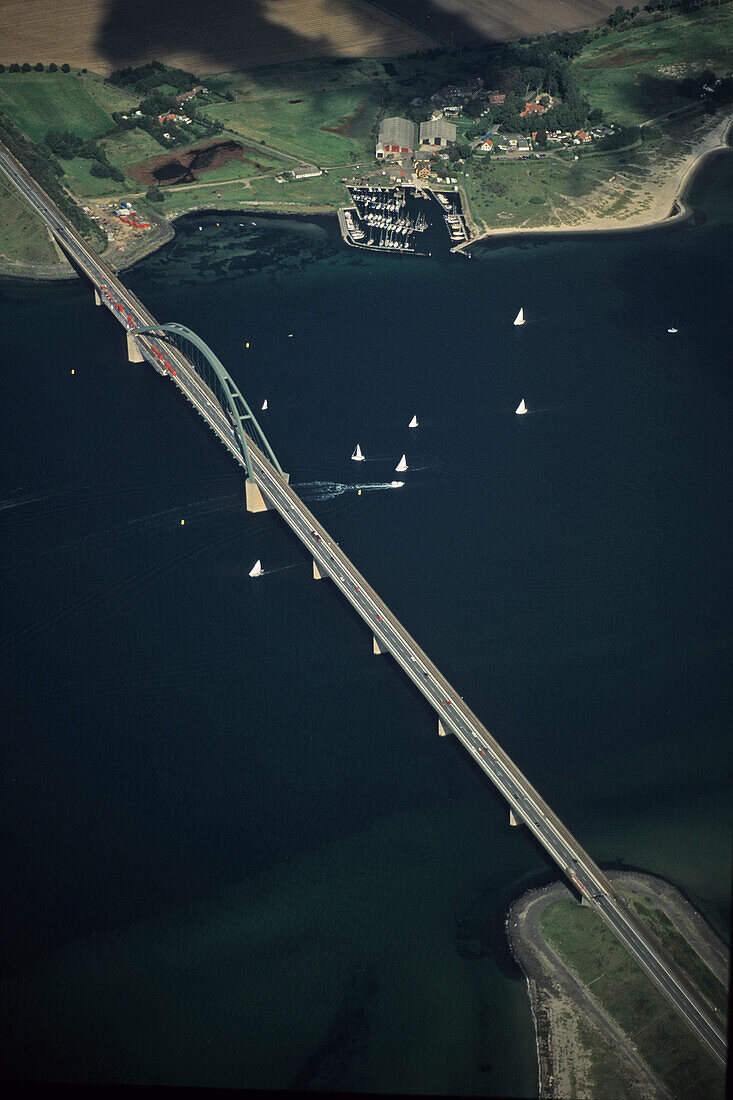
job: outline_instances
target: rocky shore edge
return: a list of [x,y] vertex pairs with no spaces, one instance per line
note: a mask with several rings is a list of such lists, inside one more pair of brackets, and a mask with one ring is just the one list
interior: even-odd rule
[[[545,907],[559,900],[574,897],[564,882],[557,881],[548,886],[527,892],[511,904],[505,924],[511,952],[525,976],[534,1024],[538,1064],[538,1096],[543,1100],[559,1100],[568,1096],[591,1096],[593,1091],[591,1059],[580,1034],[581,1024],[589,1021],[611,1040],[636,1087],[633,1096],[653,1098],[670,1096],[667,1089],[641,1058],[629,1039],[592,1000],[544,939],[537,924]],[[627,871],[607,871],[607,875],[617,888],[641,890],[651,895],[691,946],[727,988],[729,979],[729,950],[702,916],[671,883],[651,874]]]

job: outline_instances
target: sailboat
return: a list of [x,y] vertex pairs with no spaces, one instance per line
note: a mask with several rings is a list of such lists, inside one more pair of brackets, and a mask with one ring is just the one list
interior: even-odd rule
[[674,334],[678,332],[677,328],[672,327],[667,329],[667,333]]
[[359,444],[357,443],[356,447],[351,457],[353,461],[364,461],[365,457],[362,452]]
[[262,575],[264,572],[261,561],[262,560],[258,559],[249,573],[249,577],[256,577]]
[[516,415],[522,415],[527,413],[528,411],[524,398],[523,397],[515,411]]
[[394,481],[390,482],[390,488],[394,488],[392,489],[403,487],[405,483],[402,481]]
[[408,427],[413,428],[419,427],[418,426],[418,419],[416,415],[414,415],[409,423]]
[[268,403],[267,399],[265,399],[262,404],[261,409],[262,411],[266,411],[268,408]]
[[406,460],[406,456],[407,455],[403,454],[399,462],[395,468],[395,472],[403,472],[408,469],[408,465]]
[[525,320],[523,310],[523,306],[519,310],[517,315],[513,323],[515,327],[525,324]]

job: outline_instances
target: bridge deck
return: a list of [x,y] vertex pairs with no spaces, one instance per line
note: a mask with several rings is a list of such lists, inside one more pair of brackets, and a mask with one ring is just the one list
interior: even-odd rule
[[[260,489],[315,560],[323,577],[329,576],[376,637],[383,652],[389,651],[437,714],[445,730],[452,732],[508,802],[517,820],[525,823],[586,902],[593,906],[715,1058],[725,1066],[727,1045],[725,1032],[713,1008],[692,989],[656,941],[624,903],[606,877],[419,646],[257,446],[248,443],[255,477]],[[0,166],[53,232],[60,244],[100,292],[105,286],[124,307],[123,315],[103,296],[102,301],[126,329],[159,324],[144,306],[88,246],[18,162],[0,144]],[[155,350],[164,352],[177,368],[172,380],[243,468],[246,464],[233,429],[223,409],[182,352],[152,334],[135,338],[145,358],[160,370]]]

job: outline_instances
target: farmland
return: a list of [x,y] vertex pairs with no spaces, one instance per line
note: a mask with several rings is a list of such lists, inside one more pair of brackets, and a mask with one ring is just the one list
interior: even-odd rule
[[71,130],[83,139],[109,130],[113,125],[111,117],[87,90],[84,81],[72,74],[31,72],[31,73],[0,73],[0,106],[33,141],[41,141],[49,130]]
[[296,93],[250,95],[243,102],[218,104],[205,109],[206,116],[220,122],[230,131],[248,139],[266,143],[276,148],[306,159],[314,160],[320,164],[341,164],[373,154],[371,131],[381,99],[381,91],[372,85],[321,91],[312,95],[300,95]]
[[710,68],[719,76],[729,74],[733,68],[733,9],[730,4],[717,8],[708,8],[696,13],[680,13],[666,20],[614,31],[586,46],[572,65],[580,87],[593,105],[602,108],[609,117],[622,124],[639,124],[661,113],[689,103],[689,97],[681,97],[677,85],[680,79]]
[[598,25],[617,5],[611,0],[505,0],[499,3],[488,3],[484,0],[460,0],[444,6],[425,5],[424,0],[381,0],[381,6],[421,29],[429,30],[443,39],[462,46],[488,41],[505,41],[557,31],[567,31]]
[[125,65],[135,65],[150,59],[152,43],[156,57],[172,66],[203,73],[274,63],[288,63],[308,57],[396,56],[436,46],[436,39],[365,0],[278,0],[277,4],[264,4],[257,0],[220,0],[215,4],[202,4],[195,0],[157,0],[156,4],[138,0],[55,0],[51,19],[47,0],[3,0],[0,16],[0,62],[65,62],[106,74]]

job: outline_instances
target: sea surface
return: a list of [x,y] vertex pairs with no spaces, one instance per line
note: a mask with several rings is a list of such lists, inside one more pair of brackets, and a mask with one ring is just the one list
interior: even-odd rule
[[[507,806],[452,738],[437,738],[435,717],[390,659],[372,657],[370,635],[329,583],[313,583],[308,556],[275,515],[246,515],[241,473],[168,380],[125,360],[123,335],[81,282],[44,286],[0,283],[3,389],[0,475],[2,722],[1,752],[0,1077],[50,1080],[524,1096],[536,1092],[536,1052],[526,987],[508,952],[502,924],[511,898],[557,873],[526,830],[509,828]],[[695,180],[688,223],[643,232],[503,242],[476,249],[474,258],[367,255],[342,246],[334,220],[200,214],[179,223],[174,242],[123,276],[160,320],[186,323],[213,347],[261,417],[271,443],[301,496],[599,863],[642,868],[672,880],[729,940],[731,793],[728,725],[732,603],[729,576],[731,465],[730,285],[733,250],[733,155],[719,154]],[[385,488],[403,451],[410,465],[403,490]],[[349,461],[358,440],[368,461]],[[259,557],[266,575],[247,577]],[[527,325],[510,323],[523,305]],[[513,414],[523,396],[530,415]]]

